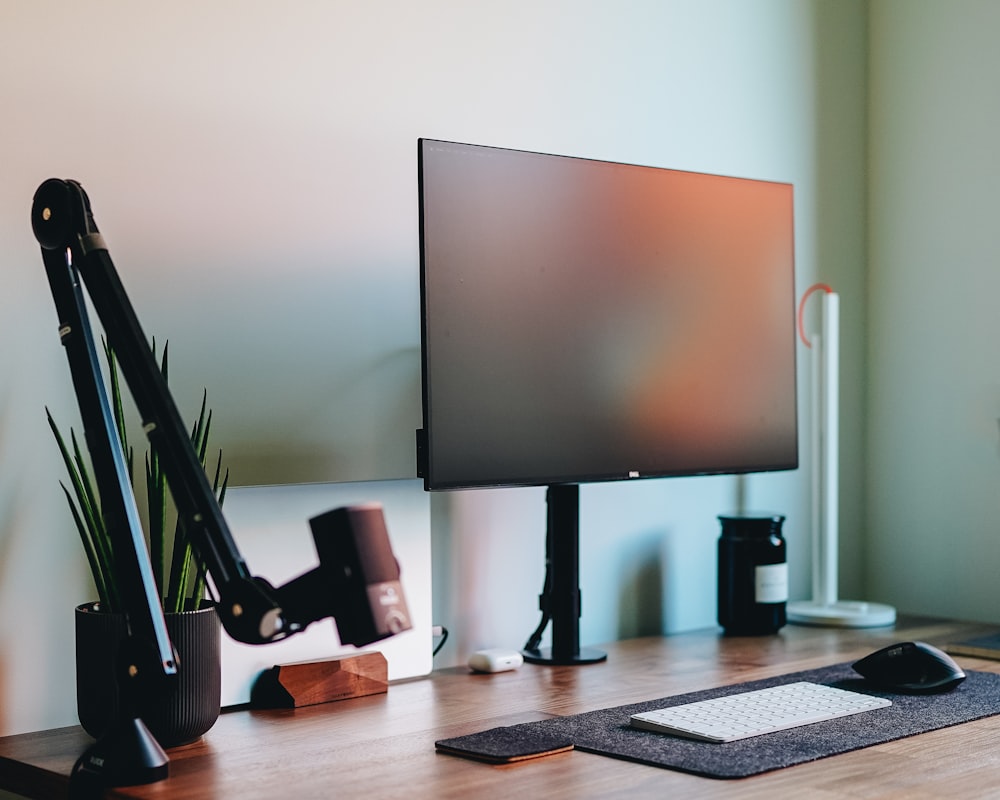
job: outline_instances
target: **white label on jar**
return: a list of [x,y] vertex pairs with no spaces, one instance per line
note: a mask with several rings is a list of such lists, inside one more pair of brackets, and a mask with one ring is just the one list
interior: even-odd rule
[[755,567],[755,602],[760,603],[775,603],[786,602],[788,598],[788,572],[786,563],[777,564],[761,565]]

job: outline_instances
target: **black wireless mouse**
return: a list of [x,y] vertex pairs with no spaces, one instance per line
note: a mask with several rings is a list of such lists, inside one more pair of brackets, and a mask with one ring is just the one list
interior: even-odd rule
[[853,669],[874,685],[889,690],[905,693],[933,693],[951,690],[966,678],[965,673],[951,657],[936,647],[920,641],[893,644],[868,655],[852,665]]

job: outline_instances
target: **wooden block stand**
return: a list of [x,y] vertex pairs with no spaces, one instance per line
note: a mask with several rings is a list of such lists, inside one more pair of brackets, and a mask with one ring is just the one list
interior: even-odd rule
[[380,652],[369,652],[337,659],[302,662],[275,666],[261,673],[255,682],[251,692],[251,706],[258,708],[292,708],[387,692],[388,687],[387,664],[385,657]]

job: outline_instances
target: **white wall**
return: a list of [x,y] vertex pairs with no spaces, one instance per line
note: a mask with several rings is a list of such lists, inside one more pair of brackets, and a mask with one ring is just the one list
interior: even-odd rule
[[[238,483],[407,477],[413,475],[413,431],[419,424],[415,140],[426,136],[792,182],[796,185],[797,267],[800,288],[822,278],[841,290],[845,321],[842,575],[847,591],[860,591],[862,342],[865,5],[861,2],[705,0],[512,0],[501,5],[435,0],[420,3],[302,2],[291,4],[180,0],[154,9],[121,0],[76,5],[47,1],[5,6],[0,34],[0,260],[5,278],[0,305],[0,605],[10,611],[0,617],[0,733],[73,723],[72,605],[91,596],[82,556],[56,483],[62,473],[44,418],[45,404],[68,426],[77,415],[28,213],[34,188],[49,176],[81,179],[148,334],[172,342],[172,384],[183,409],[208,385],[220,443]],[[587,489],[583,525],[584,642],[715,624],[715,516],[735,503],[737,480],[717,478]],[[521,644],[536,622],[542,575],[544,509],[537,489],[434,496],[435,613],[456,635],[440,659],[460,661],[474,645]],[[807,475],[802,471],[747,479],[748,503],[787,513],[794,597],[808,594]]]
[[926,0],[878,0],[873,4],[871,28],[871,213],[868,432],[869,446],[869,583],[906,610],[1000,622],[1000,380],[1000,313],[1000,244],[997,221],[1000,162],[997,155],[1000,103],[995,81],[1000,65],[994,34],[1000,27],[1000,5],[988,0],[959,0],[945,4]]

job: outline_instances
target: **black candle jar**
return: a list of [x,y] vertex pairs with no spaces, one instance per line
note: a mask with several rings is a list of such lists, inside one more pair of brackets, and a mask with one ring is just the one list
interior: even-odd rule
[[786,605],[788,597],[786,546],[782,533],[783,514],[734,514],[718,516],[722,529],[718,544],[718,621],[727,635],[763,635],[776,633],[786,622]]

